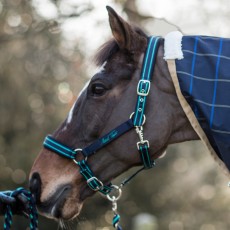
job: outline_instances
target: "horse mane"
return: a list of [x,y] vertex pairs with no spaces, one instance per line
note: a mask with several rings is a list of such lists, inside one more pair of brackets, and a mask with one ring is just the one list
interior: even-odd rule
[[[114,54],[119,50],[119,47],[116,41],[112,38],[101,46],[96,53],[93,60],[96,65],[99,66],[103,65],[105,61],[106,61]],[[147,38],[147,37],[146,33],[142,32],[144,31],[139,28],[140,27],[132,26],[133,30],[138,34]]]

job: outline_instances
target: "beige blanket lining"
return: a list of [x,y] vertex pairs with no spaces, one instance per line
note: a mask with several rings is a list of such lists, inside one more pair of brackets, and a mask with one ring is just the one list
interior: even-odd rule
[[182,94],[181,90],[180,89],[179,83],[176,71],[176,67],[175,60],[173,59],[171,60],[167,60],[169,71],[171,75],[176,92],[178,99],[189,121],[199,137],[206,147],[211,155],[214,159],[229,177],[230,175],[230,173],[227,167],[226,166],[220,159],[210,144],[204,132],[196,118],[191,108]]

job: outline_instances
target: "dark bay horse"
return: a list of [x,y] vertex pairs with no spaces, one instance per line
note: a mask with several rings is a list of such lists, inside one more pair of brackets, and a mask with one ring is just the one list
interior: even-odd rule
[[[132,26],[121,18],[112,8],[107,7],[113,39],[104,44],[96,55],[95,61],[98,66],[103,66],[102,70],[94,75],[82,91],[65,120],[52,135],[58,141],[74,149],[87,146],[129,118],[134,111],[136,101],[137,89],[144,54],[147,47],[147,35],[140,29]],[[75,163],[56,154],[44,147],[35,161],[30,174],[30,188],[37,200],[37,206],[41,214],[51,218],[70,220],[80,214],[83,202],[86,198],[94,194],[80,174],[78,168]],[[163,58],[164,53],[163,49],[164,41],[161,39],[157,56],[146,108],[145,136],[149,140],[151,160],[159,158],[170,144],[200,139],[191,126],[178,100],[166,61]],[[132,167],[142,164],[136,145],[138,137],[135,131],[131,130],[87,159],[87,163],[96,176],[105,184]]]

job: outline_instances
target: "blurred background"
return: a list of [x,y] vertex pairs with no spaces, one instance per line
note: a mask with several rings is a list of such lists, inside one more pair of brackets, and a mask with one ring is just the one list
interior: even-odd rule
[[[168,32],[179,29],[186,34],[200,34],[230,37],[230,0],[160,0],[39,0],[0,0],[0,190],[7,190],[22,186],[27,187],[29,172],[33,162],[41,147],[45,135],[52,132],[63,121],[76,97],[86,81],[97,71],[90,58],[99,46],[111,36],[105,6],[110,5],[125,18],[142,28],[150,34],[165,36]],[[141,230],[224,230],[230,229],[230,188],[227,187],[228,179],[209,155],[203,145],[199,141],[191,143],[184,143],[169,147],[166,157],[158,161],[155,168],[144,172],[135,179],[125,188],[118,207],[124,229]],[[98,194],[86,201],[83,211],[76,221],[66,224],[66,229],[89,230],[108,230],[113,229],[110,224],[112,219],[111,204]],[[39,229],[61,229],[59,225],[53,221],[40,217],[39,222]],[[28,222],[23,218],[15,217],[13,229],[22,230],[27,228]],[[117,183],[130,172],[117,179]],[[0,229],[4,219],[0,216]]]

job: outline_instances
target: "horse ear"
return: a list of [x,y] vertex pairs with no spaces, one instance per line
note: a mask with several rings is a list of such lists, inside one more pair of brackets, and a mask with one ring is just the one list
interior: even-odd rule
[[117,14],[114,10],[114,9],[108,6],[106,6],[109,16],[109,21],[112,33],[117,43],[121,49],[125,49],[131,50],[131,46],[132,42],[131,40],[132,38],[133,30],[130,25]]

